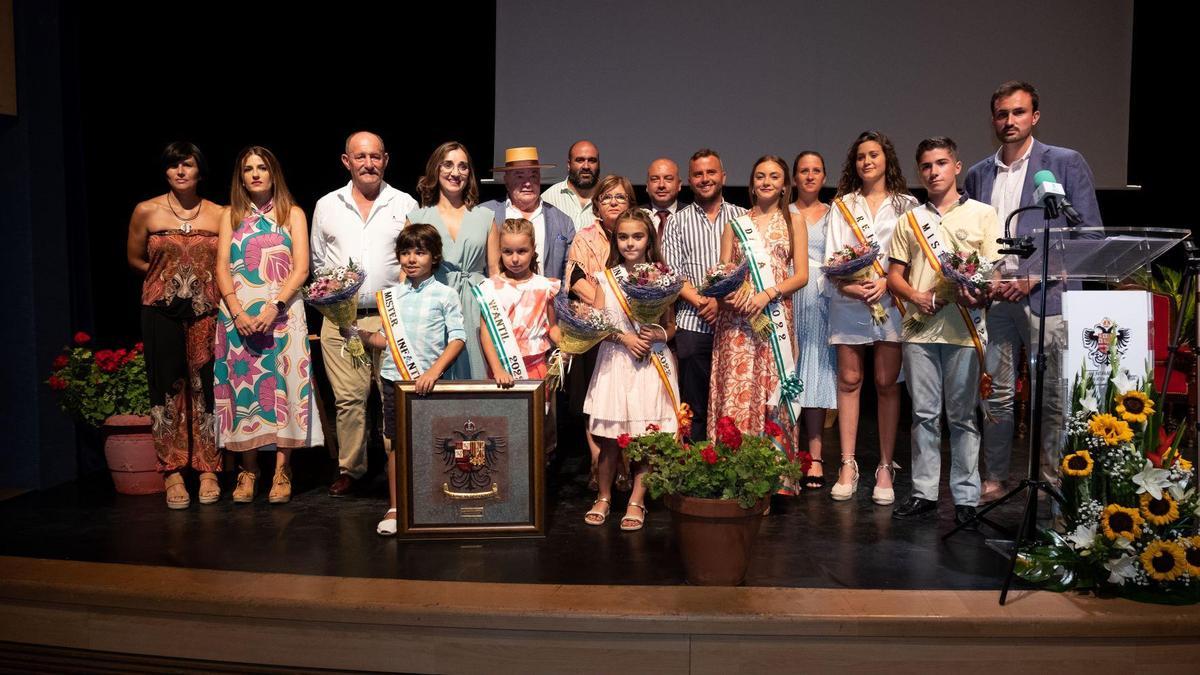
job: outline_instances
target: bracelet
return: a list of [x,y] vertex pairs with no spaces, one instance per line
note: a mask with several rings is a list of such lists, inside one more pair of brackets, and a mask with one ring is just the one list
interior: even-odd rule
[[231,317],[231,321],[236,321],[236,319],[244,312],[240,311],[239,311]]
[[236,296],[236,292],[230,291],[232,292],[227,293],[222,296],[222,300],[232,295]]

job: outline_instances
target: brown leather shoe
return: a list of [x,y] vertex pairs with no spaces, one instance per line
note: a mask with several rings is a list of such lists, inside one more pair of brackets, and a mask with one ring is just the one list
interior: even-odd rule
[[353,477],[343,472],[331,485],[328,491],[330,496],[337,497],[345,496],[353,491],[357,481]]

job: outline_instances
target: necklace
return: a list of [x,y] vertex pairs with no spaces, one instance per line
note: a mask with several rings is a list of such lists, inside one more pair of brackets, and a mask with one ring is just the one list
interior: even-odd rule
[[203,198],[195,209],[195,213],[191,214],[190,218],[185,218],[177,213],[171,203],[171,194],[173,193],[168,192],[167,197],[168,206],[174,216],[180,223],[179,230],[185,234],[191,233],[192,227],[191,223],[198,217],[203,205]]

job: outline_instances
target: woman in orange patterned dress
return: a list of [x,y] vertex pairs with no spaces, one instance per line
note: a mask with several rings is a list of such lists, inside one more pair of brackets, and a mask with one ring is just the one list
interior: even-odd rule
[[[787,446],[794,447],[795,423],[776,396],[781,380],[771,341],[751,329],[750,319],[761,312],[769,316],[776,303],[781,304],[788,328],[792,325],[791,295],[806,284],[808,279],[807,232],[803,226],[793,227],[789,210],[791,181],[787,164],[780,157],[767,155],[755,162],[750,182],[751,211],[738,218],[738,225],[753,226],[758,232],[757,239],[768,260],[763,270],[763,291],[742,289],[721,301],[715,329],[708,423],[708,436],[715,439],[717,420],[727,416],[745,433],[764,434],[770,421],[777,425]],[[746,257],[744,248],[735,234],[734,223],[726,223],[721,240],[721,261],[740,264]],[[794,363],[795,335],[779,348],[790,351]],[[795,378],[794,367],[784,377]]]

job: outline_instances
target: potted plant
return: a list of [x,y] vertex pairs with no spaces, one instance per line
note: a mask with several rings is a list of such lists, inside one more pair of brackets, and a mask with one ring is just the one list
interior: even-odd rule
[[780,488],[784,479],[800,480],[811,464],[811,457],[805,452],[798,453],[790,460],[785,452],[782,428],[768,421],[765,436],[743,434],[729,417],[722,417],[717,424],[716,440],[693,444],[683,443],[673,434],[660,431],[652,426],[641,437],[620,439],[631,459],[648,463],[650,471],[643,479],[652,498],[666,495],[665,503],[669,509],[688,581],[698,585],[738,585],[744,580],[753,544],[772,493]]
[[86,333],[80,331],[74,335],[73,345],[66,346],[53,362],[52,373],[47,382],[50,388],[59,394],[61,409],[83,424],[103,430],[105,455],[117,491],[124,494],[151,494],[163,491],[163,482],[157,470],[157,461],[148,414],[150,404],[142,343],[137,343],[132,349],[94,350],[89,347],[92,338]]

